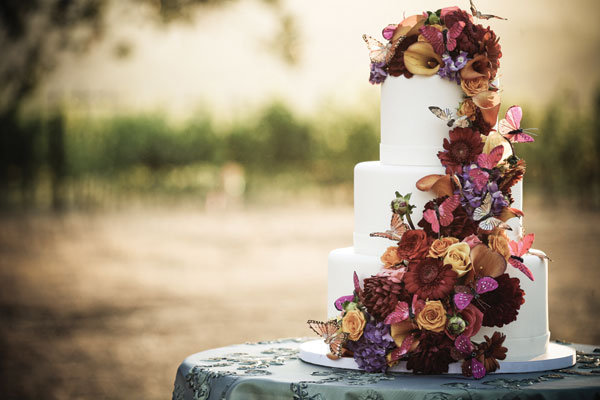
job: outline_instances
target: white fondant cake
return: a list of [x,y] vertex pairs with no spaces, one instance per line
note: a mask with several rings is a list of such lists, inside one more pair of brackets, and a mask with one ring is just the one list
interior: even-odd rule
[[[416,206],[412,215],[415,224],[420,220],[425,203],[434,198],[432,194],[420,191],[414,186],[421,177],[431,174],[444,174],[444,169],[436,156],[444,139],[448,137],[448,127],[427,110],[429,106],[454,109],[463,99],[460,86],[436,76],[415,76],[410,79],[388,76],[382,86],[381,103],[381,143],[380,161],[364,162],[355,166],[354,181],[354,246],[335,250],[330,253],[328,263],[328,317],[333,318],[339,314],[334,305],[335,300],[342,296],[351,295],[353,290],[352,272],[356,272],[361,281],[379,272],[383,266],[380,259],[385,249],[395,243],[387,239],[370,237],[370,233],[384,230],[389,227],[391,214],[390,201],[396,191],[403,194],[412,193],[411,204]],[[473,340],[482,341],[484,335],[491,336],[495,330],[506,334],[505,345],[508,349],[506,361],[526,360],[544,354],[549,342],[547,296],[547,260],[528,254],[522,258],[536,280],[531,283],[521,272],[510,266],[506,269],[509,275],[518,277],[525,292],[525,303],[521,306],[517,320],[503,327],[483,328]],[[511,206],[522,210],[522,185],[520,181],[512,190],[514,202]],[[507,233],[513,241],[521,228],[519,218],[509,222],[514,231]]]

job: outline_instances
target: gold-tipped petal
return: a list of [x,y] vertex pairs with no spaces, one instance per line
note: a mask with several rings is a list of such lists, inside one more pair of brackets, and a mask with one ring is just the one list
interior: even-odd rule
[[474,104],[480,109],[485,122],[493,126],[496,124],[500,107],[500,101],[501,101],[499,93],[496,91],[488,91],[490,90],[479,93],[472,97]]

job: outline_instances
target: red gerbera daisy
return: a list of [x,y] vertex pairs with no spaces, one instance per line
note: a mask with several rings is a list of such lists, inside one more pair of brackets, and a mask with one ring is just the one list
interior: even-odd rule
[[440,299],[448,295],[452,290],[457,279],[457,274],[452,270],[450,265],[443,265],[442,260],[431,258],[426,258],[420,262],[409,265],[409,269],[404,277],[405,287],[408,292],[412,294],[417,294],[420,299]]
[[475,162],[478,155],[482,153],[484,145],[478,132],[468,128],[456,128],[449,132],[450,140],[444,139],[443,147],[446,150],[438,152],[438,157],[446,168],[446,174],[462,173],[462,166]]

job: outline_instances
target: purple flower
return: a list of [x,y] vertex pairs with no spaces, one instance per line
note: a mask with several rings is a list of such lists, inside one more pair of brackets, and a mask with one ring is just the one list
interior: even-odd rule
[[394,346],[394,342],[390,334],[389,326],[381,322],[375,324],[368,322],[365,327],[363,334],[357,342],[349,341],[347,345],[350,350],[354,352],[354,358],[360,368],[369,372],[385,372],[388,366],[387,364],[386,355]]
[[371,63],[370,72],[369,82],[372,84],[379,84],[383,82],[386,78],[388,74],[387,73],[385,69],[385,62],[381,62],[377,63]]
[[460,76],[458,72],[466,65],[469,59],[466,52],[461,52],[454,60],[448,52],[445,52],[442,56],[442,60],[444,64],[438,71],[438,75],[443,78],[454,81],[460,85]]
[[494,171],[490,174],[489,179],[487,184],[478,189],[473,182],[469,172],[474,169],[479,168],[476,164],[463,166],[463,172],[458,176],[463,189],[456,192],[461,195],[461,203],[469,216],[472,217],[474,209],[480,206],[488,193],[490,193],[492,200],[491,215],[496,216],[500,214],[503,208],[507,206],[508,202],[503,194],[498,188],[497,180],[500,178],[500,175]]

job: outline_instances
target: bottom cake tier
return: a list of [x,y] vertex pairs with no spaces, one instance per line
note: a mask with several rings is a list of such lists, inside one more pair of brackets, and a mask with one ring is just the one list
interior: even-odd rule
[[[528,360],[546,353],[550,335],[548,323],[548,298],[547,294],[548,280],[548,268],[546,258],[528,254],[523,257],[525,265],[530,269],[536,281],[531,281],[520,271],[509,265],[506,272],[511,276],[519,278],[521,287],[525,293],[525,302],[520,308],[516,321],[501,327],[484,327],[472,338],[476,342],[483,341],[483,335],[491,336],[495,330],[503,333],[507,336],[504,344],[508,349],[506,361],[515,361]],[[357,272],[360,281],[378,273],[383,268],[379,257],[359,254],[355,252],[353,247],[335,249],[329,254],[328,265],[328,318],[334,318],[340,313],[335,307],[334,302],[339,298],[353,293],[353,272]],[[531,250],[532,253],[544,255],[541,251]]]

